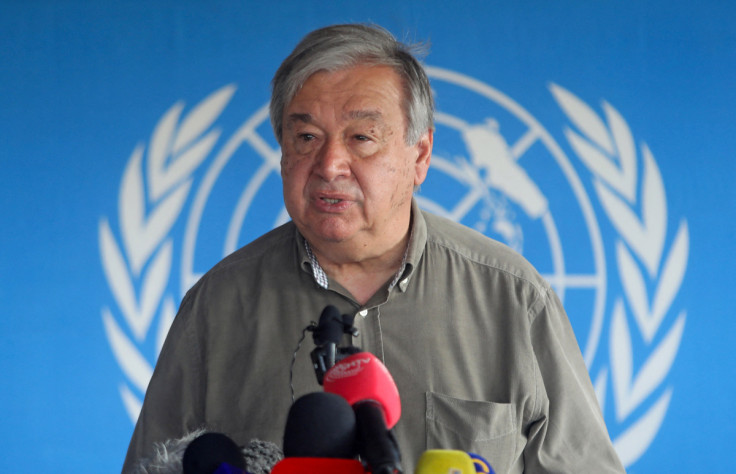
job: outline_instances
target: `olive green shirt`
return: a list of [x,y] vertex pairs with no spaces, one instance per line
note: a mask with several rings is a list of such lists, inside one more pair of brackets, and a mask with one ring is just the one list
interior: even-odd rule
[[[411,237],[403,270],[394,286],[389,283],[362,306],[334,280],[325,288],[316,282],[304,242],[293,223],[286,223],[222,260],[186,294],[156,365],[126,459],[124,472],[132,472],[141,458],[150,456],[154,442],[175,438],[202,426],[225,433],[243,445],[254,438],[281,444],[286,417],[291,403],[290,366],[303,330],[329,304],[354,315],[360,335],[351,342],[381,358],[397,383],[402,405],[401,419],[394,429],[400,447],[405,473],[411,473],[421,453],[428,449],[458,449],[483,455],[497,473],[546,472],[573,473],[625,472],[610,441],[581,353],[561,303],[549,286],[525,259],[505,246],[463,226],[419,210],[414,203]],[[314,345],[309,336],[297,354],[293,375],[295,397],[320,390],[308,355]]]

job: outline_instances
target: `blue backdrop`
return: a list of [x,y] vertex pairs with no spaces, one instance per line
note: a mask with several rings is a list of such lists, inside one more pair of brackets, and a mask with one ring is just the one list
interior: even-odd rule
[[430,180],[419,195],[422,205],[455,218],[521,250],[563,295],[613,439],[630,472],[726,472],[736,430],[729,414],[734,390],[734,309],[735,149],[736,7],[723,1],[475,2],[293,2],[215,1],[106,2],[6,0],[0,3],[0,311],[3,472],[23,471],[28,462],[38,469],[97,473],[119,471],[156,351],[179,300],[192,281],[225,254],[285,219],[279,200],[278,153],[264,112],[271,75],[302,35],[319,26],[340,22],[377,22],[407,41],[429,40],[432,50],[427,58],[438,102],[438,130]]

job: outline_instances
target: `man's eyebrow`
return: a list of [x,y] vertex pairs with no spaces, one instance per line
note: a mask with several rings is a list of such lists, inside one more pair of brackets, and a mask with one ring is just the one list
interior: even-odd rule
[[[383,116],[382,112],[378,110],[354,110],[349,112],[345,115],[352,120],[381,120]],[[291,113],[286,118],[286,125],[287,127],[295,123],[299,122],[308,124],[313,122],[313,116],[308,113]]]
[[293,113],[288,116],[286,121],[288,125],[296,122],[311,123],[312,121],[312,115],[308,113]]
[[351,119],[355,120],[368,119],[377,120],[382,118],[383,114],[378,110],[356,110],[348,112],[347,116]]

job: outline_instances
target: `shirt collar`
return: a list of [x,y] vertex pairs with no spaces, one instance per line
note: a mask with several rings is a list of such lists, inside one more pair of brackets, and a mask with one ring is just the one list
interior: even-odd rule
[[305,251],[311,267],[313,276],[316,283],[321,287],[328,290],[329,282],[328,277],[320,265],[316,257],[312,251],[311,247],[306,239],[302,239],[303,241]]

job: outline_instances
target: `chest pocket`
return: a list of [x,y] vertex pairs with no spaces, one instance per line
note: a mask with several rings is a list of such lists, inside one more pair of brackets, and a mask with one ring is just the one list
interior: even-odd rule
[[514,405],[482,401],[471,401],[458,399],[431,392],[426,392],[426,449],[454,449],[479,454],[489,461],[496,473],[507,472],[514,457],[517,437],[517,428]]

